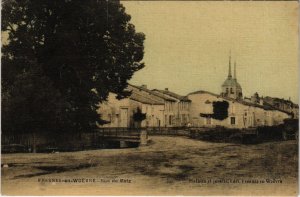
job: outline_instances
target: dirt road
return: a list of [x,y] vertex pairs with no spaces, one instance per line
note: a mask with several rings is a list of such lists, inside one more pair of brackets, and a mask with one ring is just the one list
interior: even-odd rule
[[113,149],[47,154],[2,154],[2,164],[8,164],[8,167],[2,167],[2,194],[9,195],[139,195],[265,195],[269,194],[276,195],[297,195],[298,155],[298,146],[296,141],[272,142],[254,145],[243,145],[205,142],[181,137],[164,137],[152,136],[152,143],[147,146],[129,149]]

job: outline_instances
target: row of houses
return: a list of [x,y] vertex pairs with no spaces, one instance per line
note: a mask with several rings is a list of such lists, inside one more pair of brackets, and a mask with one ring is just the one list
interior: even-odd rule
[[[101,127],[135,127],[139,126],[146,127],[166,127],[183,126],[189,123],[190,100],[186,98],[188,97],[181,96],[167,90],[150,90],[144,85],[140,86],[128,85],[127,90],[131,91],[131,95],[127,98],[119,100],[116,98],[116,94],[110,93],[107,100],[100,104],[98,112],[102,120],[108,123],[103,125]],[[141,123],[141,125],[136,125],[139,123],[133,119],[134,114],[137,113],[138,109],[147,116]]]
[[[290,118],[290,113],[271,107],[272,106],[261,105],[241,100],[237,100],[230,98],[226,98],[219,95],[215,94],[205,91],[198,91],[189,94],[188,97],[191,101],[191,109],[190,113],[192,125],[196,126],[213,127],[218,126],[222,126],[230,128],[248,128],[260,126],[268,126],[277,125],[283,123],[283,119]],[[225,102],[229,103],[228,104],[227,118],[223,119],[224,120],[215,119],[211,116],[202,117],[201,114],[207,114],[209,115],[214,113],[214,109],[213,102]]]
[[[100,104],[98,112],[103,120],[107,123],[100,127],[177,127],[184,126],[207,127],[223,126],[230,128],[245,128],[261,126],[269,126],[281,124],[285,118],[292,118],[292,114],[287,111],[282,110],[266,104],[250,102],[242,100],[237,100],[232,98],[226,97],[206,91],[199,91],[193,92],[185,96],[181,96],[166,89],[164,90],[150,90],[144,85],[140,86],[128,85],[128,90],[132,91],[130,97],[119,100],[116,98],[116,94],[110,93],[107,101]],[[227,118],[223,120],[218,120],[213,117],[214,111],[214,102],[228,102]],[[139,108],[146,116],[140,125],[133,118],[134,114],[137,113]],[[295,110],[299,107],[295,106]]]
[[[271,126],[283,123],[283,120],[289,118],[298,118],[299,106],[289,101],[279,102],[282,100],[274,99],[267,97],[263,98],[258,96],[256,92],[251,98],[243,97],[241,85],[238,82],[236,76],[236,63],[234,66],[234,76],[231,75],[231,60],[229,60],[229,68],[228,75],[221,87],[222,90],[220,94],[216,94],[205,91],[199,91],[193,92],[185,96],[179,95],[167,89],[163,90],[155,89],[151,90],[145,85],[140,86],[128,85],[127,90],[131,91],[131,96],[125,99],[117,100],[115,94],[110,93],[107,101],[100,104],[98,112],[102,120],[105,120],[106,124],[100,126],[102,127],[179,127],[184,126],[207,127],[212,127],[221,126],[229,128],[247,128],[261,126]],[[134,120],[134,116],[139,110],[145,115],[145,119],[140,123]]]

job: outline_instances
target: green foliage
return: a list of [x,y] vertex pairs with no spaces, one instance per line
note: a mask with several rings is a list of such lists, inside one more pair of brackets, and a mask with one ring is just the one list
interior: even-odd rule
[[213,104],[213,114],[205,114],[201,113],[200,116],[203,117],[208,118],[212,118],[218,120],[223,120],[227,118],[228,116],[228,111],[229,103],[226,101],[214,101]]
[[137,122],[141,122],[146,119],[146,113],[142,113],[141,109],[138,107],[137,110],[138,111],[133,114],[133,120]]
[[20,126],[19,130],[29,130],[33,127],[41,129],[53,124],[59,125],[60,129],[80,132],[92,129],[99,117],[96,111],[99,102],[104,101],[107,97],[109,92],[115,92],[120,99],[131,94],[124,90],[133,74],[144,67],[142,61],[144,50],[143,42],[145,38],[144,34],[135,32],[134,26],[129,22],[131,17],[125,13],[125,8],[117,1],[88,0],[84,1],[72,0],[45,0],[17,1],[11,0],[3,3],[2,18],[2,30],[9,33],[8,44],[2,48],[2,84],[5,90],[2,94],[6,97],[1,103],[5,108],[4,119],[8,119],[6,129],[10,131],[17,119]]
[[228,116],[228,111],[229,103],[226,101],[214,101],[213,104],[213,118],[219,120],[223,120],[227,118]]
[[43,75],[42,70],[37,66],[29,70],[15,76],[15,80],[11,86],[3,85],[2,94],[2,114],[2,131],[6,134],[7,132],[18,133],[23,133],[45,131],[53,130],[54,131],[59,128],[61,121],[64,118],[60,110],[62,110],[64,103],[58,90],[55,89],[49,79]]

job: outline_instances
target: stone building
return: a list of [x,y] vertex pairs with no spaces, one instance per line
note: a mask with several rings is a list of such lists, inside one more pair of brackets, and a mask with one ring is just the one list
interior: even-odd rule
[[[164,100],[160,98],[145,91],[143,91],[138,88],[134,86],[129,85],[127,89],[133,91],[130,97],[119,100],[116,98],[116,94],[112,93],[109,93],[108,99],[99,105],[98,114],[100,115],[101,119],[105,121],[105,124],[98,126],[105,127],[139,127],[137,126],[146,127],[158,127],[162,125],[164,120],[163,116],[165,104]],[[137,112],[138,108],[140,109],[142,113],[146,114],[146,119],[141,122],[141,125],[133,119],[133,115]]]
[[[143,93],[145,96],[145,94],[156,98],[160,100],[162,102],[163,106],[163,107],[160,112],[161,115],[159,127],[170,127],[174,126],[173,118],[174,116],[174,111],[176,100],[172,98],[165,95],[162,95],[149,89],[148,89],[146,85],[137,86],[133,85],[129,85],[128,87],[135,92]],[[148,126],[153,126],[151,125],[150,125]]]
[[299,117],[299,105],[296,104],[291,101],[290,99],[288,100],[277,98],[275,98],[267,96],[268,97],[262,98],[263,102],[265,105],[269,105],[277,109],[285,111],[291,113],[293,118],[298,119]]
[[137,122],[134,121],[133,118],[134,113],[136,113],[138,108],[146,115],[146,119],[142,121],[140,126],[145,127],[169,127],[182,126],[186,125],[189,121],[189,111],[190,101],[185,97],[169,91],[165,90],[149,90],[146,85],[138,86],[132,85],[128,85],[127,90],[131,90],[131,95],[127,98],[119,100],[116,98],[116,94],[110,93],[107,100],[99,105],[98,113],[100,114],[102,120],[106,123],[100,127],[137,127]]
[[267,96],[266,97],[258,96],[260,95],[256,92],[249,98],[245,97],[244,100],[245,101],[257,104],[271,107],[275,109],[283,111],[288,113],[291,114],[291,117],[297,119],[299,118],[299,105],[296,104],[291,101],[290,99],[288,100],[281,98],[275,98]]
[[167,120],[167,122],[166,126],[183,126],[187,125],[190,121],[189,118],[189,114],[191,101],[185,96],[179,95],[173,92],[169,91],[168,87],[167,89],[166,87],[165,90],[160,90],[156,89],[152,90],[154,92],[158,94],[159,95],[165,96],[167,97],[175,100],[175,103],[173,104],[169,114],[165,113],[165,120]]
[[[191,101],[190,114],[191,122],[193,126],[204,127],[210,127],[223,126],[229,128],[247,128],[261,126],[268,126],[277,125],[283,123],[283,119],[289,118],[289,115],[285,112],[277,110],[273,108],[239,100],[237,100],[208,92],[206,91],[198,91],[189,94],[188,97]],[[214,102],[223,102],[225,101],[228,103],[227,116],[224,120],[213,119],[214,109]]]

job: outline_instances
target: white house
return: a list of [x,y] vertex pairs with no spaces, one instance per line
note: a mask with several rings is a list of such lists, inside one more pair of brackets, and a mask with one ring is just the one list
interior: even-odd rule
[[[285,112],[274,109],[269,107],[251,103],[239,100],[223,97],[222,96],[205,91],[199,91],[188,94],[188,97],[191,101],[190,114],[191,122],[193,126],[207,127],[211,127],[222,126],[229,128],[245,128],[261,126],[268,126],[277,125],[283,123],[283,119],[289,118],[289,114]],[[228,112],[227,110],[228,117],[223,120],[218,120],[213,118],[214,110],[213,104],[219,101],[224,101],[228,103]]]
[[109,93],[108,99],[100,104],[99,105],[98,114],[101,116],[99,117],[107,123],[99,126],[104,127],[136,127],[138,123],[133,120],[133,114],[137,112],[138,108],[146,115],[146,119],[142,121],[140,126],[145,127],[160,127],[163,123],[163,114],[165,105],[164,100],[158,97],[151,95],[144,91],[140,91],[134,87],[130,86],[127,88],[133,92],[130,97],[119,100],[116,98],[116,94],[112,93]]

